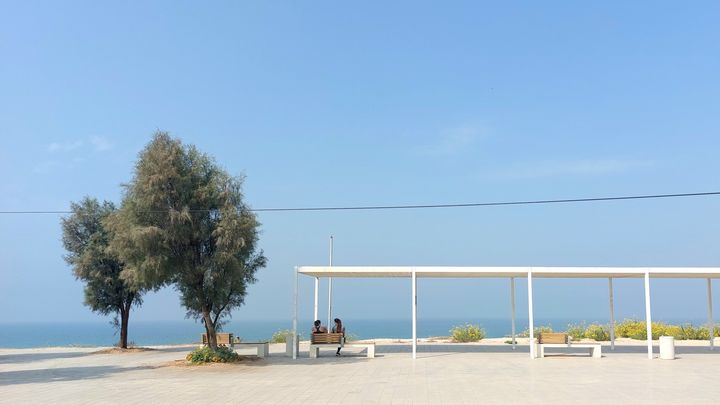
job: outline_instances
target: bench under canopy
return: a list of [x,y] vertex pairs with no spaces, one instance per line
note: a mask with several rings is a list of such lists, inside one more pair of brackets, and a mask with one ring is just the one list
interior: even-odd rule
[[[707,279],[708,318],[710,330],[715,330],[712,312],[712,279],[720,277],[720,267],[518,267],[402,266],[297,266],[294,273],[294,293],[293,336],[297,336],[298,293],[298,278],[302,275],[315,278],[314,303],[314,318],[318,319],[319,278],[411,278],[412,322],[412,357],[417,358],[417,278],[508,278],[510,282],[512,333],[513,350],[516,343],[515,312],[515,278],[527,278],[528,310],[528,328],[530,336],[530,358],[536,358],[534,341],[533,278],[579,278],[586,279],[599,278],[608,280],[611,349],[614,349],[614,315],[613,278],[633,278],[644,279],[648,358],[653,359],[651,323],[650,278],[686,279],[687,278]],[[328,319],[330,319],[332,297],[330,288],[328,300]],[[297,358],[297,347],[293,344],[293,358]],[[710,349],[714,348],[712,332],[709,341]]]

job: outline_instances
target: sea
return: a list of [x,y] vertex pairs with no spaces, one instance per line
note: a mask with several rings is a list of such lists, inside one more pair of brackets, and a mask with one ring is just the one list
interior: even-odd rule
[[[90,347],[111,346],[117,343],[119,334],[110,322],[97,322],[90,322],[0,323],[0,348],[27,348],[65,346]],[[169,321],[135,321],[131,320],[129,326],[129,343],[142,346],[197,343],[205,329],[201,323],[191,320]],[[407,319],[343,319],[348,334],[357,339],[384,338],[411,339],[411,321]],[[469,323],[479,325],[486,331],[486,336],[491,338],[509,336],[511,332],[511,323],[509,319],[418,319],[418,337],[448,336],[452,327]],[[287,320],[230,320],[222,329],[226,332],[230,332],[246,341],[268,341],[275,332],[292,328],[292,322]],[[535,325],[551,326],[555,330],[563,330],[570,324],[608,323],[607,319],[590,320],[553,318],[535,319]],[[312,324],[311,320],[301,320],[297,327],[301,335],[308,336]],[[693,320],[662,319],[662,321],[678,324],[691,323],[698,325],[705,324],[705,320],[691,319]],[[527,319],[516,319],[516,331],[519,333],[527,329]]]

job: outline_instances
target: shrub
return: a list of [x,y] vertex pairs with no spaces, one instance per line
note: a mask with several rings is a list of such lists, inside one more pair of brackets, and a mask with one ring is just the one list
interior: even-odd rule
[[679,336],[676,336],[677,339],[698,340],[708,340],[710,336],[709,331],[707,327],[700,326],[696,327],[691,324],[687,324],[685,325],[679,326]]
[[225,346],[219,346],[217,350],[213,351],[210,347],[205,346],[197,349],[187,355],[186,360],[194,364],[211,363],[222,363],[240,361],[240,356],[231,349]]
[[[552,326],[550,325],[547,325],[543,326],[539,326],[534,328],[534,335],[536,336],[540,333],[549,333],[553,332]],[[518,337],[529,337],[529,329],[525,329],[524,331],[519,334],[518,333]]]
[[566,332],[573,340],[577,341],[585,338],[586,334],[586,326],[583,324],[569,324]]
[[586,328],[584,335],[585,338],[591,339],[597,341],[610,341],[610,333],[609,326],[593,323]]
[[615,325],[615,334],[620,337],[623,337],[635,339],[646,339],[646,327],[645,322],[637,320],[631,319],[626,319],[619,323]]
[[659,322],[657,323],[654,322],[651,324],[653,339],[657,339],[661,336],[671,336],[677,339],[681,339],[682,333],[682,329],[680,326],[667,324]]
[[292,336],[292,330],[281,330],[274,332],[271,338],[271,343],[286,343],[289,336]]
[[473,325],[468,323],[462,326],[457,326],[453,327],[450,331],[453,342],[474,342],[482,340],[486,335],[486,331],[477,325]]
[[[661,322],[651,322],[652,339],[656,340],[661,336],[672,336],[679,340],[684,340],[688,339],[695,340],[700,340],[709,339],[709,328],[700,326],[696,327],[690,324],[686,324],[681,326],[668,324]],[[628,337],[634,339],[643,340],[647,339],[646,325],[644,321],[636,320],[626,320],[616,325],[616,335],[622,337]]]

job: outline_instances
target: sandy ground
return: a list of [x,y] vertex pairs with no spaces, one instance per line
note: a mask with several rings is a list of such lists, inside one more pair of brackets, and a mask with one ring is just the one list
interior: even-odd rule
[[[604,345],[602,360],[564,354],[534,361],[529,358],[527,345],[520,345],[515,351],[500,338],[471,344],[451,344],[438,341],[421,341],[417,360],[412,360],[408,342],[377,338],[377,358],[366,359],[360,349],[346,349],[342,357],[335,357],[331,350],[322,351],[319,359],[309,359],[306,345],[302,344],[299,360],[284,357],[285,345],[271,345],[271,357],[231,365],[175,366],[195,346],[157,346],[148,351],[102,352],[105,348],[0,349],[0,403],[115,403],[129,404],[142,403],[345,404],[412,404],[545,403],[552,400],[557,403],[719,403],[720,389],[717,378],[720,373],[720,350],[708,351],[707,342],[677,342],[677,361],[648,360],[643,341],[618,340],[615,352]],[[239,349],[240,354],[250,354],[252,349]]]

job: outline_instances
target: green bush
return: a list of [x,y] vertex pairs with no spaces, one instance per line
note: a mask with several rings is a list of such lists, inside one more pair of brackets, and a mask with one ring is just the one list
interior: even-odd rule
[[[678,325],[673,325],[662,322],[652,322],[651,325],[652,338],[655,340],[662,336],[671,336],[679,340],[702,340],[709,339],[709,329],[704,326],[693,326],[692,324]],[[634,339],[643,340],[647,339],[646,325],[645,321],[635,320],[626,320],[616,325],[616,335],[622,337],[628,337]],[[716,328],[716,337],[718,334],[718,329]]]
[[457,326],[453,327],[450,331],[453,342],[474,342],[482,340],[486,335],[486,331],[480,327],[481,326],[470,324],[469,323],[462,326]]
[[586,328],[584,335],[585,338],[591,339],[597,341],[610,341],[610,333],[609,326],[593,323]]
[[710,336],[709,330],[707,327],[701,326],[696,327],[691,324],[687,324],[678,327],[680,331],[679,332],[679,336],[676,336],[677,339],[698,340],[708,340]]
[[587,327],[583,324],[569,324],[566,333],[575,341],[581,340],[586,337],[586,331]]
[[[536,336],[540,333],[549,333],[553,332],[552,326],[550,325],[546,325],[542,326],[539,326],[534,328],[534,336]],[[519,334],[518,333],[518,337],[529,337],[529,329],[525,329],[524,331]]]
[[223,363],[239,361],[241,357],[231,349],[225,346],[219,346],[217,350],[214,351],[207,346],[203,346],[186,355],[186,360],[194,364],[211,363]]
[[293,334],[292,330],[280,330],[275,332],[274,332],[271,338],[271,343],[286,343],[288,338],[289,337]]
[[616,336],[629,338],[636,339],[646,339],[646,326],[644,321],[642,321],[631,319],[626,319],[621,322],[616,324],[615,329]]

